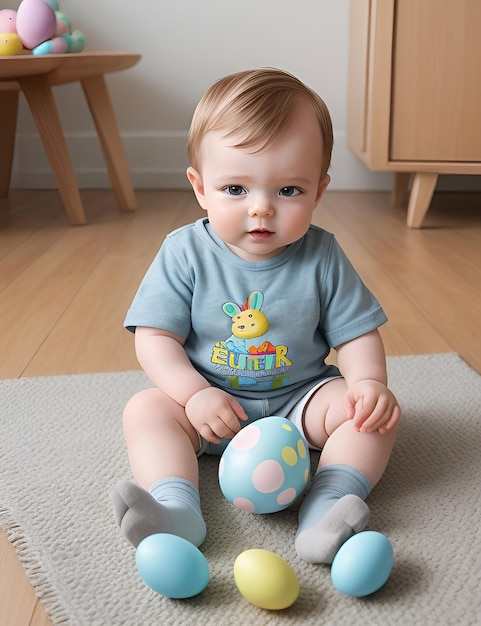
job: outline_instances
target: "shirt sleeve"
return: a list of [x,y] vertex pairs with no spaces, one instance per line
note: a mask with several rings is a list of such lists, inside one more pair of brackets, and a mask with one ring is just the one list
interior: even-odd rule
[[124,325],[129,331],[134,332],[137,326],[142,326],[156,328],[175,333],[184,338],[188,337],[191,327],[191,310],[193,287],[193,281],[184,258],[178,252],[171,240],[167,238],[146,273],[139,287],[125,318]]
[[329,345],[334,348],[344,343],[374,330],[386,322],[387,318],[380,304],[366,286],[333,236],[331,243],[329,259],[325,267],[322,282],[324,287],[321,291],[324,295],[324,301],[322,305],[322,317],[320,325]]

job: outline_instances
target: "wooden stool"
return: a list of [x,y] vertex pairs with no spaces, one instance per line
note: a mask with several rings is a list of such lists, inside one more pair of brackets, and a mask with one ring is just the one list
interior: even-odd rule
[[0,199],[8,196],[12,168],[19,95],[21,89],[24,93],[55,177],[66,212],[71,223],[77,225],[85,224],[86,220],[74,171],[52,91],[53,86],[80,81],[96,128],[113,190],[120,207],[128,212],[136,209],[136,202],[126,158],[107,87],[104,74],[126,69],[136,64],[140,59],[140,55],[120,52],[77,53],[39,56],[28,54],[0,58]]

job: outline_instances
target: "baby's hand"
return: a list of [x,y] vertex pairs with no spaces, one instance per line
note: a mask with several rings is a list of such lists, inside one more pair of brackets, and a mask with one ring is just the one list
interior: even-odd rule
[[214,387],[209,387],[197,392],[190,398],[185,407],[186,414],[191,424],[203,438],[212,443],[220,443],[222,438],[231,439],[241,428],[239,420],[245,421],[249,418],[238,401],[226,392]]
[[355,429],[360,432],[373,432],[377,430],[382,434],[386,434],[390,430],[398,423],[401,415],[401,411],[397,401],[393,394],[383,383],[373,380],[364,380],[356,383],[348,388],[344,400],[344,407],[346,411],[347,418],[353,420],[353,424]]

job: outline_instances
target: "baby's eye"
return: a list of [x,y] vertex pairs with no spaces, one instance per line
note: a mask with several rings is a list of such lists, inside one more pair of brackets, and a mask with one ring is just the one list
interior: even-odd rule
[[279,191],[279,195],[282,196],[287,197],[291,197],[296,196],[301,193],[300,189],[296,187],[292,186],[287,186],[283,188]]
[[229,185],[222,190],[228,194],[234,196],[238,196],[246,194],[247,192],[245,188],[239,185]]

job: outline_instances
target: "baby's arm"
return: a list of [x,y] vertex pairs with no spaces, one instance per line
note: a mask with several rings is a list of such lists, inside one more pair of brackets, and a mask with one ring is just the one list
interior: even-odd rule
[[397,400],[387,386],[387,375],[384,349],[379,332],[375,330],[341,345],[337,349],[338,366],[347,383],[347,390],[344,403],[347,417],[352,420],[356,430],[364,432],[372,432],[377,430],[384,435],[398,423],[401,413]]
[[244,420],[248,418],[238,401],[223,390],[212,387],[206,379],[194,368],[183,347],[185,340],[176,334],[158,329],[146,327],[136,327],[135,344],[138,361],[152,382],[186,410],[187,417],[196,430],[206,439],[214,443],[219,443],[221,438],[232,438],[240,429],[239,419]]

